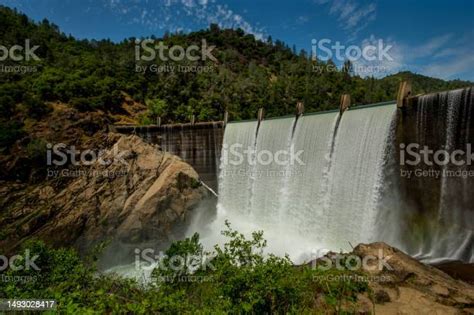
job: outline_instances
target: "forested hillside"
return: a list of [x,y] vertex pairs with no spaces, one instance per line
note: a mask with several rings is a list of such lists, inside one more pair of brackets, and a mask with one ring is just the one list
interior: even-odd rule
[[[1,62],[0,80],[1,146],[12,143],[21,132],[25,119],[39,120],[52,111],[50,103],[59,102],[83,112],[101,111],[113,114],[124,112],[121,105],[126,97],[130,96],[134,101],[152,109],[135,118],[143,123],[150,123],[155,116],[162,116],[162,122],[188,121],[190,115],[195,115],[198,121],[217,120],[222,119],[223,111],[228,110],[232,120],[252,118],[260,106],[265,108],[267,117],[293,113],[296,101],[304,101],[306,111],[319,111],[337,107],[341,93],[350,93],[354,103],[363,104],[394,99],[400,80],[409,78],[412,82],[415,94],[465,86],[472,83],[459,81],[445,81],[406,72],[380,79],[356,77],[350,70],[336,71],[325,63],[313,60],[303,51],[297,54],[283,42],[269,38],[263,42],[240,30],[222,29],[213,24],[208,29],[188,34],[165,34],[164,38],[155,38],[169,45],[200,45],[203,39],[216,48],[212,51],[217,61],[161,61],[157,54],[156,59],[148,62],[135,61],[136,38],[128,38],[119,43],[114,43],[108,40],[77,40],[63,33],[57,26],[46,20],[38,23],[32,21],[25,15],[5,7],[0,7],[0,42],[3,46],[24,45],[27,39],[31,46],[40,46],[34,52],[40,60],[14,61],[8,58]],[[136,72],[136,66],[145,64],[161,66],[180,65],[192,66],[199,71]],[[314,65],[319,65],[325,71],[313,71]]]

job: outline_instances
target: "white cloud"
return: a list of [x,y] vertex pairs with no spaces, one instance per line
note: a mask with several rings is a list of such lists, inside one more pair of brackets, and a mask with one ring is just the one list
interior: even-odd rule
[[216,4],[216,0],[160,0],[143,2],[138,0],[105,0],[105,7],[108,8],[118,15],[126,23],[131,23],[140,24],[147,27],[152,31],[161,30],[167,30],[173,32],[185,29],[188,30],[193,26],[197,26],[202,28],[207,27],[212,23],[218,24],[222,28],[241,28],[247,33],[252,34],[259,39],[263,39],[265,34],[262,28],[254,26],[241,15],[236,13],[226,5]]
[[447,61],[442,63],[438,62],[434,62],[422,67],[422,73],[426,75],[446,79],[455,79],[459,78],[461,74],[466,74],[471,75],[470,80],[473,80],[472,74],[474,71],[474,55],[470,52],[468,53],[459,55]]
[[[353,62],[355,68],[362,70],[357,73],[362,76],[370,76],[381,77],[401,71],[407,70],[424,75],[445,79],[454,79],[474,73],[474,56],[471,50],[472,46],[470,37],[457,38],[451,33],[436,36],[418,44],[410,44],[393,40],[389,38],[383,40],[384,44],[393,46],[389,51],[389,53],[393,60],[383,60],[369,61],[362,59]],[[376,45],[377,40],[373,34],[369,37],[361,41],[360,47],[362,48],[368,45]],[[375,72],[363,71],[375,69]]]
[[352,0],[313,0],[320,5],[330,5],[329,10],[329,14],[336,16],[338,20],[341,24],[341,28],[351,33],[353,36],[368,25],[369,22],[375,20],[376,16],[376,4],[373,2],[363,4]]

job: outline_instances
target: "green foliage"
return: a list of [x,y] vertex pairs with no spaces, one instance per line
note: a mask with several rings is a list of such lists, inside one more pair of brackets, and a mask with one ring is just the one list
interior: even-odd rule
[[47,105],[37,96],[29,94],[26,94],[24,98],[23,103],[25,105],[27,112],[28,116],[36,119],[40,119],[43,116],[50,112],[52,109]]
[[[347,305],[357,302],[357,295],[361,293],[370,293],[366,282],[353,280],[353,276],[359,273],[351,271],[331,269],[326,271],[314,269],[307,265],[294,266],[288,257],[279,257],[272,255],[262,255],[266,244],[262,232],[254,232],[250,239],[231,228],[230,224],[226,223],[227,229],[221,233],[229,239],[223,246],[215,246],[215,253],[206,253],[201,245],[197,234],[171,245],[159,267],[152,271],[157,283],[144,286],[132,280],[98,273],[95,269],[94,259],[86,264],[80,259],[76,252],[70,249],[51,249],[41,242],[33,241],[26,243],[21,253],[23,257],[29,252],[30,257],[39,256],[35,261],[40,270],[17,270],[7,269],[2,276],[18,279],[31,279],[23,282],[6,282],[5,286],[0,286],[0,298],[40,298],[57,300],[60,313],[86,313],[91,314],[114,313],[200,313],[207,314],[216,313],[257,314],[266,313],[289,314],[312,313],[323,311],[338,313],[347,310]],[[189,265],[185,268],[162,268],[172,264],[173,257],[203,257],[208,257],[199,263]],[[343,280],[333,280],[340,276]]]
[[34,161],[38,161],[40,162],[45,161],[46,157],[47,145],[46,141],[42,139],[33,139],[27,144],[26,151],[28,155],[29,158]]
[[146,125],[155,124],[157,120],[158,117],[162,117],[166,115],[167,112],[168,114],[169,109],[167,104],[165,100],[157,99],[147,99],[145,102],[147,106],[147,111],[144,113],[139,114],[138,119],[140,124],[142,125]]
[[165,115],[168,110],[168,106],[165,100],[157,99],[150,99],[146,100],[146,103],[148,110],[150,116],[155,118],[161,116]]
[[0,150],[3,150],[8,147],[12,145],[15,141],[19,139],[25,134],[22,129],[23,125],[23,124],[17,121],[7,121],[9,122],[1,123],[0,126]]
[[148,113],[141,118],[143,124],[148,124],[161,115],[164,123],[189,121],[190,115],[195,115],[199,121],[221,120],[224,110],[228,110],[233,120],[254,118],[259,107],[265,107],[267,117],[291,114],[297,101],[303,101],[307,112],[338,108],[340,94],[350,93],[355,104],[365,104],[395,99],[399,81],[411,80],[414,94],[444,90],[467,86],[473,83],[457,80],[445,81],[405,72],[379,79],[371,77],[363,78],[354,74],[352,64],[346,61],[341,69],[336,69],[333,62],[314,61],[306,53],[294,51],[281,41],[271,39],[264,41],[256,40],[253,35],[245,34],[242,30],[222,29],[213,24],[208,29],[187,34],[167,34],[161,39],[167,45],[180,45],[184,47],[194,44],[200,45],[202,38],[216,47],[213,53],[219,62],[203,61],[162,61],[158,59],[148,62],[140,61],[139,66],[178,66],[201,67],[207,71],[172,71],[157,74],[151,71],[135,72],[135,38],[126,39],[119,43],[113,43],[108,40],[77,40],[60,32],[57,26],[47,21],[35,22],[14,10],[0,6],[0,42],[5,45],[18,43],[28,38],[32,44],[41,46],[36,52],[41,60],[34,63],[38,71],[25,75],[0,73],[0,112],[7,117],[14,109],[14,105],[23,101],[22,96],[25,92],[32,94],[31,114],[39,118],[44,112],[44,106],[40,106],[39,101],[60,101],[68,103],[82,111],[101,110],[111,112],[121,111],[122,91],[148,106]]
[[147,113],[143,113],[138,115],[138,120],[140,125],[151,125],[155,123],[150,117]]
[[87,98],[83,97],[75,97],[77,98],[72,98],[70,101],[70,105],[71,105],[79,111],[82,112],[90,111],[94,107],[91,103],[91,100]]

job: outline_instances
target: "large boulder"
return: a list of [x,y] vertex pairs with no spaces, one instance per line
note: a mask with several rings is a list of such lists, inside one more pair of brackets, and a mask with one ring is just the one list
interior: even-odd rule
[[[55,246],[75,245],[81,251],[87,250],[100,242],[114,239],[131,245],[153,240],[158,242],[166,239],[174,225],[184,221],[190,212],[207,194],[206,189],[200,185],[198,175],[193,168],[178,157],[163,152],[155,145],[146,143],[136,135],[122,136],[110,133],[106,141],[116,143],[101,156],[103,161],[113,161],[109,164],[95,163],[88,167],[83,166],[72,169],[54,170],[59,172],[52,175],[51,179],[43,183],[9,195],[12,201],[0,215],[0,224],[5,235],[0,244],[7,251],[15,248],[28,238],[34,237],[39,238]],[[58,185],[65,177],[71,177],[64,186]]]
[[[321,267],[328,268],[351,268],[352,272],[345,275],[356,281],[367,282],[370,289],[369,294],[357,294],[357,300],[352,303],[345,302],[341,306],[341,310],[349,313],[366,314],[470,314],[474,314],[474,287],[470,284],[453,278],[444,272],[435,267],[424,264],[397,249],[381,242],[366,244],[360,244],[354,248],[352,252],[343,254],[331,252],[322,257],[310,262],[309,265],[315,268]],[[315,301],[320,309],[328,308],[325,299],[321,296]],[[346,278],[335,278],[330,281],[346,281]]]
[[[380,314],[466,314],[474,312],[474,287],[467,283],[455,279],[438,269],[420,262],[399,250],[384,243],[360,244],[352,252],[359,257],[378,257],[372,261],[363,269],[371,275],[370,279],[375,280],[370,282],[375,294],[375,313]],[[382,259],[388,267],[379,268]],[[377,300],[377,296],[385,296],[386,299]],[[384,281],[376,281],[381,278]]]

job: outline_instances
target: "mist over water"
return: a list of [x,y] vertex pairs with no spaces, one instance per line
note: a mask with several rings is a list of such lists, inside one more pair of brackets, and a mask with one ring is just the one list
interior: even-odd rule
[[[266,252],[282,256],[288,254],[292,261],[298,264],[310,261],[330,251],[349,251],[359,243],[383,241],[427,263],[434,263],[449,260],[474,261],[473,204],[473,177],[433,178],[429,177],[407,178],[401,176],[401,171],[438,169],[470,171],[474,168],[470,165],[417,165],[411,168],[400,163],[399,144],[412,142],[450,151],[464,148],[474,137],[471,88],[420,97],[412,108],[401,111],[393,104],[353,108],[341,115],[337,112],[327,112],[297,117],[233,123],[226,125],[220,160],[218,182],[219,197],[216,203],[206,201],[192,212],[184,236],[188,237],[197,232],[206,250],[212,251],[216,244],[224,244],[227,240],[220,232],[226,229],[225,222],[230,222],[232,228],[250,237],[253,231],[263,231],[267,244]],[[300,152],[301,163],[297,161],[282,163],[276,159],[258,160],[259,152],[283,152]],[[121,274],[149,279],[149,274],[133,269],[131,265],[113,268]],[[234,159],[235,151],[249,150],[240,158]]]
[[[329,250],[338,251],[351,249],[351,245],[376,240],[375,221],[382,177],[382,170],[392,122],[395,118],[396,106],[392,105],[352,110],[341,116],[336,112],[305,116],[299,119],[291,118],[262,121],[259,127],[257,122],[229,124],[224,136],[224,150],[236,143],[255,146],[258,152],[265,150],[276,152],[280,150],[302,150],[301,158],[303,162],[283,165],[274,161],[268,164],[250,165],[246,160],[238,166],[221,163],[219,182],[219,198],[215,220],[201,229],[195,225],[188,230],[200,232],[203,241],[208,247],[225,240],[219,235],[227,218],[234,228],[246,234],[262,229],[268,242],[268,252],[281,255],[289,254],[293,261],[299,263],[320,256]],[[250,176],[245,176],[250,169]]]
[[[304,164],[283,165],[273,162],[265,165],[248,163],[245,159],[239,166],[221,162],[220,168],[218,205],[211,222],[193,222],[187,233],[199,232],[204,244],[209,248],[226,240],[219,234],[225,227],[225,220],[229,221],[233,228],[249,236],[252,231],[263,230],[268,243],[268,252],[280,255],[288,254],[294,262],[301,263],[322,255],[328,251],[350,251],[352,247],[360,243],[384,241],[428,263],[450,260],[474,261],[473,250],[472,212],[469,200],[472,193],[472,178],[454,178],[405,180],[400,178],[398,143],[404,139],[434,147],[438,145],[448,151],[462,147],[472,139],[472,124],[471,119],[472,96],[470,88],[421,97],[414,108],[415,114],[398,112],[395,104],[354,108],[341,115],[336,111],[293,118],[273,119],[259,122],[231,123],[225,130],[223,155],[229,154],[228,148],[237,143],[254,148],[258,151],[302,150],[301,158]],[[448,165],[440,168],[456,170],[454,166]],[[408,123],[413,125],[414,132],[406,128]],[[412,115],[413,122],[402,115]]]

